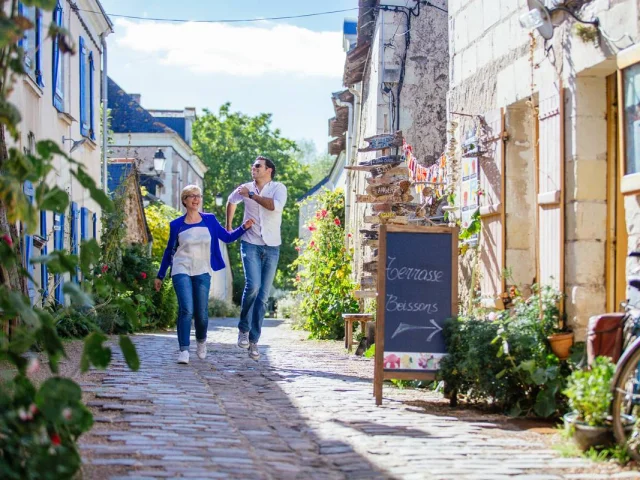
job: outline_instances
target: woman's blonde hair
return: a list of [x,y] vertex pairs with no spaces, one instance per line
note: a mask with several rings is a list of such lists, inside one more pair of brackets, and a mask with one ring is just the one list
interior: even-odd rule
[[181,202],[185,207],[185,201],[187,197],[191,195],[198,194],[202,195],[202,191],[200,187],[196,185],[187,185],[182,189],[181,196]]

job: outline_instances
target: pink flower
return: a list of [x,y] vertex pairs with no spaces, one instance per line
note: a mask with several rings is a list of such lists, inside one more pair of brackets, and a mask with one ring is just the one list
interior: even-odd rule
[[334,220],[334,223],[338,226],[342,225],[341,224],[341,223],[340,219],[336,217]]
[[312,224],[310,225],[309,225],[308,229],[310,229],[308,230],[312,232],[314,231],[318,228],[314,227],[316,226]]
[[309,245],[309,246],[313,248],[315,245],[315,241],[311,241]]
[[144,272],[143,271],[140,275],[143,280],[147,278],[147,274]]
[[72,413],[73,415],[72,409],[67,407],[68,408],[63,409],[62,411],[62,415],[65,420],[70,420],[72,417]]
[[322,218],[325,218],[326,217],[328,212],[326,211],[328,210],[322,209],[320,213]]
[[495,321],[497,319],[497,315],[496,312],[490,312],[487,317],[488,320],[491,321]]
[[21,420],[23,421],[27,421],[31,419],[32,417],[32,415],[23,408],[20,408],[18,411],[18,415]]
[[11,247],[13,246],[13,242],[11,237],[9,234],[5,234],[0,237],[9,247]]
[[108,268],[110,268],[106,264],[102,266],[101,271],[103,274],[107,272]]
[[298,246],[297,247],[296,245],[295,250],[299,252],[301,251],[301,248]]
[[36,415],[38,413],[38,409],[36,405],[32,403],[29,408],[29,413],[30,411],[31,415]]
[[40,364],[39,360],[36,358],[31,358],[28,363],[26,371],[28,375],[32,375],[36,373],[39,370]]
[[61,445],[61,440],[60,436],[56,433],[54,433],[50,436],[51,442],[54,446],[58,446]]

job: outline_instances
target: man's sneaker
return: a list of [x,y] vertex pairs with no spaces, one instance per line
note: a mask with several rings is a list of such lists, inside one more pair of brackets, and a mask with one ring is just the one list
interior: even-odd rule
[[207,351],[207,346],[206,341],[202,341],[204,342],[197,342],[197,346],[196,353],[198,357],[202,360],[206,359]]
[[178,357],[177,363],[180,364],[188,364],[189,362],[189,351],[187,350],[183,350],[185,351],[181,351]]
[[249,333],[247,332],[242,332],[240,331],[238,335],[238,339],[237,346],[240,348],[246,349],[249,348],[250,344],[249,339]]
[[260,356],[260,354],[257,343],[250,343],[249,350],[249,357],[254,360],[259,360]]

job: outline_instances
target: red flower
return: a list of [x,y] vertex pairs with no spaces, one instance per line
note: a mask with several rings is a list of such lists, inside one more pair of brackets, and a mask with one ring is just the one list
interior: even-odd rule
[[51,442],[54,445],[52,446],[57,446],[61,445],[61,440],[60,436],[56,433],[54,433],[50,436]]
[[350,238],[352,237],[352,234],[350,233],[348,233],[347,237]]
[[315,245],[315,241],[311,241],[309,246],[312,247],[316,246]]
[[0,237],[9,247],[11,247],[13,246],[13,242],[11,237],[9,234],[5,234]]
[[301,251],[301,248],[298,246],[297,247],[296,245],[295,250],[299,252]]
[[106,264],[101,267],[101,271],[103,274],[107,272],[108,268],[108,264],[107,266]]
[[314,226],[313,224],[308,227],[309,231],[311,231],[312,232],[316,230],[315,224]]
[[322,218],[326,217],[328,212],[326,212],[328,211],[324,209],[320,212],[321,214],[321,216]]
[[144,272],[143,271],[140,275],[143,280],[147,278],[147,274]]
[[334,223],[338,226],[342,225],[341,224],[340,219],[336,217],[334,220]]

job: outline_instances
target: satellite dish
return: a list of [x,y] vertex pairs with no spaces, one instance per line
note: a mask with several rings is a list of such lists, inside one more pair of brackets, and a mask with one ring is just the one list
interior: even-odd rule
[[553,36],[554,27],[551,21],[551,16],[549,11],[542,2],[541,0],[527,0],[529,11],[521,16],[519,20],[522,27],[531,30],[535,28],[545,40],[550,40]]

